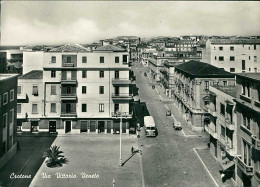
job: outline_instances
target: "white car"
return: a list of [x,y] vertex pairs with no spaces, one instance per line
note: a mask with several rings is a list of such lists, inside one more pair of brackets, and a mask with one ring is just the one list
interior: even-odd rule
[[175,121],[173,124],[173,128],[176,130],[182,130],[182,127],[180,122],[179,121]]

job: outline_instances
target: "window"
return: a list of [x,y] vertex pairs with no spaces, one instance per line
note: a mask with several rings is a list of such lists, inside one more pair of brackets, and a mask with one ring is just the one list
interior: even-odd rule
[[115,113],[119,111],[119,103],[115,103],[114,106],[114,111]]
[[87,72],[84,70],[82,70],[82,78],[87,78]]
[[84,56],[82,58],[82,63],[87,63],[87,58],[88,57]]
[[51,103],[51,113],[56,113],[56,103]]
[[249,60],[251,60],[251,57],[249,55]]
[[38,109],[38,105],[36,104],[32,104],[32,114],[37,114],[38,112],[37,107]]
[[20,95],[22,91],[22,90],[21,86],[18,86],[17,89],[17,94]]
[[51,87],[51,95],[56,95],[56,87],[57,86],[53,85]]
[[33,86],[33,88],[32,95],[37,96],[38,96],[38,86]]
[[205,81],[204,85],[205,83],[205,90],[208,90],[209,88],[209,81]]
[[119,71],[115,71],[115,78],[118,79],[119,77]]
[[51,61],[51,63],[56,63],[56,56],[52,56]]
[[235,72],[235,68],[230,68],[230,72]]
[[257,68],[254,68],[254,72],[257,72]]
[[66,90],[66,94],[71,94],[72,92],[72,91],[71,87],[67,87]]
[[223,47],[221,45],[219,48],[220,51],[223,51]]
[[87,112],[87,104],[82,104],[82,112]]
[[214,45],[214,50],[216,50],[216,47]]
[[67,63],[71,63],[71,57],[67,57]]
[[99,86],[99,94],[104,94],[104,86]]
[[217,57],[215,55],[215,60],[217,60]]
[[254,50],[256,50],[256,45],[254,45]]
[[127,55],[123,55],[123,64],[127,64]]
[[230,56],[230,61],[235,61],[235,57],[234,56]]
[[247,87],[248,95],[246,96],[250,97],[250,86],[251,85],[247,84]]
[[104,104],[102,103],[100,104],[99,105],[99,112],[104,112]]
[[117,55],[115,58],[115,63],[119,63],[119,57]]
[[8,92],[6,92],[5,94],[4,92],[3,99],[3,105],[7,104],[8,102]]
[[9,123],[13,123],[14,119],[14,109],[13,109],[9,111]]
[[7,126],[7,113],[3,115],[3,128]]
[[242,95],[245,95],[245,91],[246,87],[244,83],[242,85]]
[[82,86],[82,94],[86,94],[87,92],[87,87],[86,86]]
[[17,104],[17,113],[21,113],[21,104]]
[[10,101],[13,101],[14,99],[14,92],[13,88],[10,92]]
[[99,73],[99,77],[102,78],[104,78],[104,71],[100,71]]
[[227,86],[228,81],[227,83],[227,81],[223,81],[223,85],[226,86]]
[[102,55],[100,58],[100,63],[104,63],[104,57]]
[[206,106],[209,105],[209,101],[204,101],[204,105]]
[[230,51],[234,51],[234,46],[230,46]]
[[254,62],[257,62],[257,56],[254,56]]
[[220,104],[220,111],[223,116],[225,116],[225,105],[221,103]]
[[224,57],[223,56],[219,56],[219,61],[224,61]]
[[245,115],[242,113],[243,122],[243,126],[245,126],[249,131],[250,129],[250,117]]
[[221,135],[224,139],[225,137],[226,131],[225,127],[221,125]]
[[249,45],[248,50],[250,50],[250,46]]
[[56,76],[56,71],[51,71],[51,78],[55,78]]
[[242,60],[242,70],[245,70],[245,60]]

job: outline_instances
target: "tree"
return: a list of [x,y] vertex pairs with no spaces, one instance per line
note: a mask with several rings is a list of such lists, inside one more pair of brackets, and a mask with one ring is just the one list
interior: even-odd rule
[[49,159],[45,161],[45,162],[48,168],[49,167],[53,167],[62,166],[63,163],[67,163],[69,161],[64,157],[65,156],[61,154],[64,152],[59,150],[60,147],[55,145],[54,145],[52,146],[45,152],[44,153],[43,158],[44,158],[48,157],[47,158]]

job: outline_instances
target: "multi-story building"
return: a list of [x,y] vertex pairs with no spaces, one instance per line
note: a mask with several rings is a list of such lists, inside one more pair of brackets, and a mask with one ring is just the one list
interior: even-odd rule
[[[5,49],[7,50],[2,50],[0,51],[0,72],[13,73],[22,73],[23,54],[23,52],[22,50],[14,49]],[[5,65],[1,68],[1,64]],[[4,68],[5,68],[4,71],[2,69]]]
[[260,51],[260,40],[252,39],[210,39],[206,41],[206,46],[202,53],[202,61],[209,63],[214,66],[224,69],[226,71],[235,73],[248,72],[260,72],[260,55],[259,57]]
[[196,41],[190,40],[174,40],[176,41],[167,42],[165,46],[165,51],[193,51],[193,47],[196,46]]
[[[46,131],[51,132],[66,133],[70,132],[75,133],[85,132],[92,133],[114,133],[119,132],[119,127],[120,123],[118,110],[123,115],[122,133],[129,133],[129,125],[131,125],[132,113],[129,103],[132,99],[132,93],[130,93],[130,86],[132,82],[129,77],[128,54],[125,49],[109,45],[100,47],[93,51],[89,51],[85,48],[79,45],[65,45],[40,54],[43,59],[37,62],[43,62],[42,66],[42,70],[31,71],[19,78],[18,89],[22,89],[18,93],[22,100],[18,105],[21,109],[20,113],[22,117],[19,123],[22,131],[26,129],[32,132],[37,132]],[[24,66],[29,66],[33,61],[25,62]]]
[[211,85],[209,88],[209,104],[207,105],[208,111],[210,115],[210,123],[205,123],[205,129],[210,135],[209,143],[210,147],[211,154],[215,157],[219,164],[222,168],[222,171],[226,178],[233,178],[235,181],[235,165],[234,160],[237,155],[237,134],[238,130],[236,112],[236,105],[235,101],[236,93],[236,87],[233,85],[229,86]]
[[174,80],[176,85],[176,89],[174,91],[174,97],[178,104],[179,109],[182,111],[184,119],[186,119],[193,130],[202,131],[204,130],[204,126],[209,123],[209,114],[207,111],[206,105],[208,105],[209,101],[209,85],[213,84],[224,85],[234,85],[235,81],[234,79],[234,75],[209,64],[197,61],[191,61],[175,66],[175,74]]
[[238,136],[238,145],[237,147],[238,155],[236,158],[236,181],[239,186],[259,186],[260,182],[260,73],[243,73],[241,74],[237,74],[236,79],[237,87],[236,94],[236,110],[237,114]]
[[17,147],[16,132],[16,117],[17,95],[16,97],[17,89],[17,79],[18,75],[14,74],[0,74],[0,168],[4,166],[4,165],[16,152]]

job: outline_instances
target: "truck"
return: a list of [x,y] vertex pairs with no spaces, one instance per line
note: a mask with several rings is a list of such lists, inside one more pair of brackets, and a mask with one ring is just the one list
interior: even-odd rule
[[155,119],[151,116],[145,116],[144,119],[145,134],[147,137],[150,136],[154,137],[157,136],[157,130],[154,120]]

